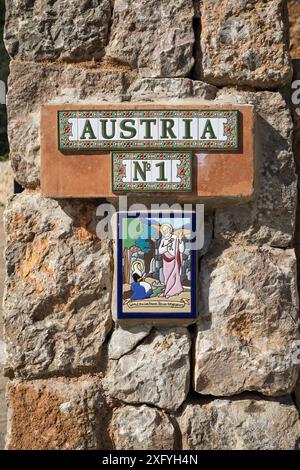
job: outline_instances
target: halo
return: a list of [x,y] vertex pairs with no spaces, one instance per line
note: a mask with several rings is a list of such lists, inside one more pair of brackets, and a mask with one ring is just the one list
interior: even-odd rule
[[133,274],[136,270],[137,270],[142,273],[143,273],[144,269],[145,269],[145,265],[143,260],[136,260],[138,261],[133,261],[131,265],[131,270]]

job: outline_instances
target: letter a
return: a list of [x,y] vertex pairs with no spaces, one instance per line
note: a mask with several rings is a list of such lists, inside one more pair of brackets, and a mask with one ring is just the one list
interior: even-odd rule
[[82,140],[86,139],[86,134],[89,134],[89,140],[96,139],[96,137],[95,135],[90,121],[87,119],[84,125],[84,126],[80,139]]
[[215,134],[210,120],[208,119],[206,122],[203,133],[201,137],[201,140],[203,140],[207,139],[206,135],[209,134],[209,139],[217,139],[216,135]]

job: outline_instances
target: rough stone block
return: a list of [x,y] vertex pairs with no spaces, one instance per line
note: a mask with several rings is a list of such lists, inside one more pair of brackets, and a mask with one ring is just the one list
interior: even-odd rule
[[218,89],[214,86],[200,81],[196,81],[186,78],[155,78],[157,79],[150,78],[136,79],[131,85],[128,91],[132,101],[139,101],[156,102],[168,100],[175,101],[179,99],[183,99],[192,100],[196,98],[200,99],[211,100],[215,99]]
[[108,408],[101,392],[101,382],[84,376],[79,379],[53,379],[45,381],[23,382],[13,382],[8,385],[9,415],[6,448],[10,450],[86,450],[111,448],[104,426],[109,416]]
[[293,150],[293,122],[291,113],[285,101],[280,93],[266,92],[238,92],[234,89],[224,89],[218,93],[218,100],[241,104],[254,104],[257,114],[257,121],[255,138],[256,144],[256,174],[255,178],[256,196],[253,202],[245,206],[217,209],[215,220],[215,237],[231,243],[264,244],[284,248],[292,245],[294,233],[297,199],[297,178]]
[[4,309],[8,360],[7,366],[12,375],[29,377],[47,375],[51,373],[63,373],[98,367],[101,360],[101,349],[112,324],[110,308],[112,283],[112,251],[111,242],[100,240],[95,236],[96,216],[96,203],[69,201],[59,202],[43,198],[35,192],[25,192],[12,199],[5,213],[7,237],[6,260],[7,273]]
[[257,396],[247,396],[242,398],[215,400],[201,404],[187,404],[178,420],[182,434],[182,444],[184,450],[299,450],[300,430],[300,422],[298,413],[291,398],[287,397],[275,400],[262,399]]
[[242,246],[224,247],[214,243],[201,263],[201,288],[202,310],[200,314],[195,351],[194,387],[197,392],[204,395],[228,396],[248,391],[254,391],[273,396],[290,393],[295,387],[298,375],[298,362],[294,360],[297,349],[299,320],[296,272],[296,261],[294,250],[273,249],[268,247]]
[[73,0],[46,1],[42,0],[29,1],[19,0],[9,0],[6,4],[6,25],[5,39],[6,47],[10,56],[19,60],[37,61],[50,60],[73,61],[99,59],[104,55],[104,51],[108,38],[111,15],[111,0],[95,0],[91,1]]
[[14,181],[13,174],[10,161],[6,161],[2,162],[0,160],[0,206],[1,204],[5,206],[7,202],[9,197],[13,194]]
[[171,329],[162,329],[153,333],[149,336],[131,352],[123,356],[117,361],[111,361],[109,371],[104,382],[105,389],[109,395],[128,404],[132,403],[149,404],[168,410],[175,410],[182,404],[188,394],[190,383],[190,360],[189,356],[190,344],[190,337],[186,328],[175,328]]
[[201,7],[201,29],[202,71],[200,78],[216,85],[246,85],[263,88],[276,88],[290,82],[292,74],[289,57],[288,36],[288,22],[284,0],[272,0],[257,2],[257,0],[221,0],[217,2],[213,0],[203,0]]
[[174,428],[166,414],[153,408],[144,405],[139,407],[130,406],[126,406],[116,410],[113,415],[110,434],[116,450],[174,450],[175,434]]
[[129,65],[134,69],[138,69],[140,75],[144,77],[184,77],[188,75],[194,65],[193,52],[194,37],[193,26],[193,4],[192,0],[137,0],[133,2],[129,0],[115,0],[110,38],[106,53],[106,57],[121,63]]

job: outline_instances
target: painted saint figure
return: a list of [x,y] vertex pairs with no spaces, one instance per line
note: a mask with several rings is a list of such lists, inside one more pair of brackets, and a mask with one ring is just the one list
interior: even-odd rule
[[182,261],[182,257],[185,249],[183,239],[182,241],[183,235],[181,232],[178,236],[174,234],[174,230],[171,224],[162,224],[160,229],[162,236],[159,248],[159,254],[162,255],[163,261],[163,271],[165,283],[165,290],[161,295],[167,298],[173,296],[181,294],[183,290],[183,287],[181,281]]
[[132,275],[133,281],[131,285],[131,289],[133,293],[130,300],[141,300],[149,298],[153,295],[153,291],[151,285],[145,281],[145,276],[144,263],[141,259],[132,263]]

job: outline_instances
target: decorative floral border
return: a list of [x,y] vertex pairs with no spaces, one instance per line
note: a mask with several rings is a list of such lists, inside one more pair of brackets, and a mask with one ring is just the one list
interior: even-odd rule
[[[175,152],[168,153],[162,152],[163,153],[151,152],[143,153],[131,152],[127,153],[119,152],[111,152],[112,184],[112,192],[123,192],[152,191],[162,192],[171,191],[183,192],[192,191],[192,153],[190,152],[183,153]],[[123,178],[125,175],[125,169],[123,163],[124,160],[132,160],[140,160],[150,159],[157,160],[180,160],[181,164],[178,167],[178,171],[177,176],[181,178],[181,182],[173,183],[154,182],[124,183]]]
[[[192,110],[188,111],[184,110],[146,110],[142,111],[132,110],[76,110],[74,111],[58,111],[57,115],[58,121],[58,145],[60,150],[64,151],[115,150],[157,148],[166,149],[181,148],[185,148],[228,151],[233,150],[237,150],[239,146],[239,110]],[[196,140],[192,141],[178,140],[164,140],[148,141],[144,140],[136,141],[109,141],[105,142],[101,141],[70,141],[68,136],[72,135],[72,124],[68,123],[70,118],[155,118],[220,118],[224,117],[228,118],[228,122],[225,126],[225,133],[228,137],[227,141],[210,141]]]

